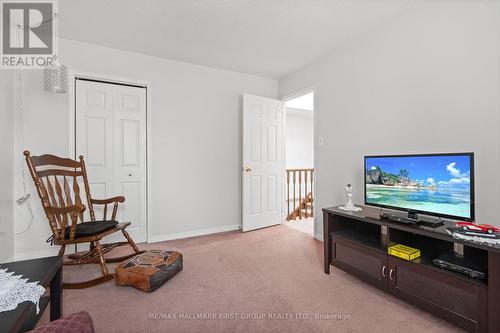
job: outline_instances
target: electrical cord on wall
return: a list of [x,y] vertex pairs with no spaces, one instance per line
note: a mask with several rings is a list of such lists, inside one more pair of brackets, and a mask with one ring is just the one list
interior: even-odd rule
[[[23,90],[21,69],[17,68],[17,106],[18,114],[17,119],[18,141],[18,147],[24,148],[24,110],[22,90]],[[34,216],[31,204],[29,200],[31,195],[27,191],[25,172],[24,163],[22,157],[20,162],[21,168],[21,176],[22,196],[16,200],[17,205],[21,206],[25,203],[29,214],[29,220],[25,229],[19,232],[15,232],[14,235],[17,236],[25,233],[29,231],[34,220]],[[20,42],[21,36],[21,30],[22,26],[18,26],[18,42]],[[20,153],[19,156],[23,156]]]
[[[15,236],[21,235],[29,231],[32,225],[34,219],[34,215],[30,200],[31,195],[27,192],[26,177],[26,171],[24,165],[24,159],[21,157],[21,164],[20,162],[21,170],[21,176],[22,196],[17,199],[16,202],[19,206],[26,204],[29,215],[29,220],[24,230],[14,233]],[[23,90],[21,69],[17,68],[17,99],[18,119],[17,123],[18,139],[18,147],[24,148],[24,110],[22,89]],[[18,32],[17,37],[19,46],[21,43],[21,31],[27,26],[18,25]],[[52,18],[40,22],[40,24],[46,23],[58,19],[58,13],[54,13]],[[22,156],[20,153],[19,156]]]

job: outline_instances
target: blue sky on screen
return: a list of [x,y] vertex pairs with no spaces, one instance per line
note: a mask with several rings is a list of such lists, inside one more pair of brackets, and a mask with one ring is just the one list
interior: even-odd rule
[[470,184],[470,157],[462,155],[451,155],[447,156],[429,156],[407,157],[388,157],[366,158],[366,170],[373,169],[378,166],[385,172],[398,175],[401,169],[405,169],[409,171],[409,178],[414,181],[427,184],[435,184],[443,186],[466,185]]

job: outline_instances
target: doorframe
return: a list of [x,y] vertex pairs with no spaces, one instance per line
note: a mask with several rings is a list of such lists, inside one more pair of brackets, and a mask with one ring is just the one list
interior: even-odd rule
[[152,160],[152,154],[151,150],[152,144],[152,112],[149,111],[152,109],[152,85],[150,81],[112,76],[113,75],[98,74],[75,70],[70,70],[68,74],[68,102],[69,106],[68,111],[69,145],[69,156],[75,156],[76,114],[76,79],[85,79],[99,81],[103,81],[103,83],[116,84],[126,84],[136,86],[142,86],[146,88],[146,242],[150,243],[152,239],[152,232],[151,223],[152,219],[151,188]]
[[[281,99],[283,103],[284,114],[283,121],[283,136],[282,140],[283,144],[283,169],[282,173],[283,177],[283,188],[284,198],[286,199],[287,184],[286,179],[286,135],[287,131],[286,122],[286,102],[290,100],[312,92],[313,94],[313,152],[314,156],[313,160],[314,166],[314,179],[313,196],[314,200],[313,209],[313,238],[320,240],[317,230],[317,214],[318,210],[317,203],[317,186],[318,182],[317,161],[317,109],[316,86],[313,85],[302,89],[293,91],[292,93],[282,96]],[[283,200],[283,210],[282,223],[286,222],[287,208],[285,200]]]

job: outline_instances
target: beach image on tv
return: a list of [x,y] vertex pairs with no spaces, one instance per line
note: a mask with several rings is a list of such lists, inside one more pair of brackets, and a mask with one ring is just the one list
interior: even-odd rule
[[397,207],[465,218],[471,218],[471,176],[470,172],[471,162],[469,155],[447,155],[445,156],[382,157],[369,157],[365,158],[366,182],[366,203]]

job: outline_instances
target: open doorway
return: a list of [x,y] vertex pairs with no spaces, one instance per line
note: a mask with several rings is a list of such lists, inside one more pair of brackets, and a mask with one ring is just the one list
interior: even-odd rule
[[309,90],[284,99],[285,107],[285,167],[286,171],[285,188],[285,225],[298,230],[314,237],[315,232],[314,227],[314,192],[315,184],[314,159],[314,90]]

